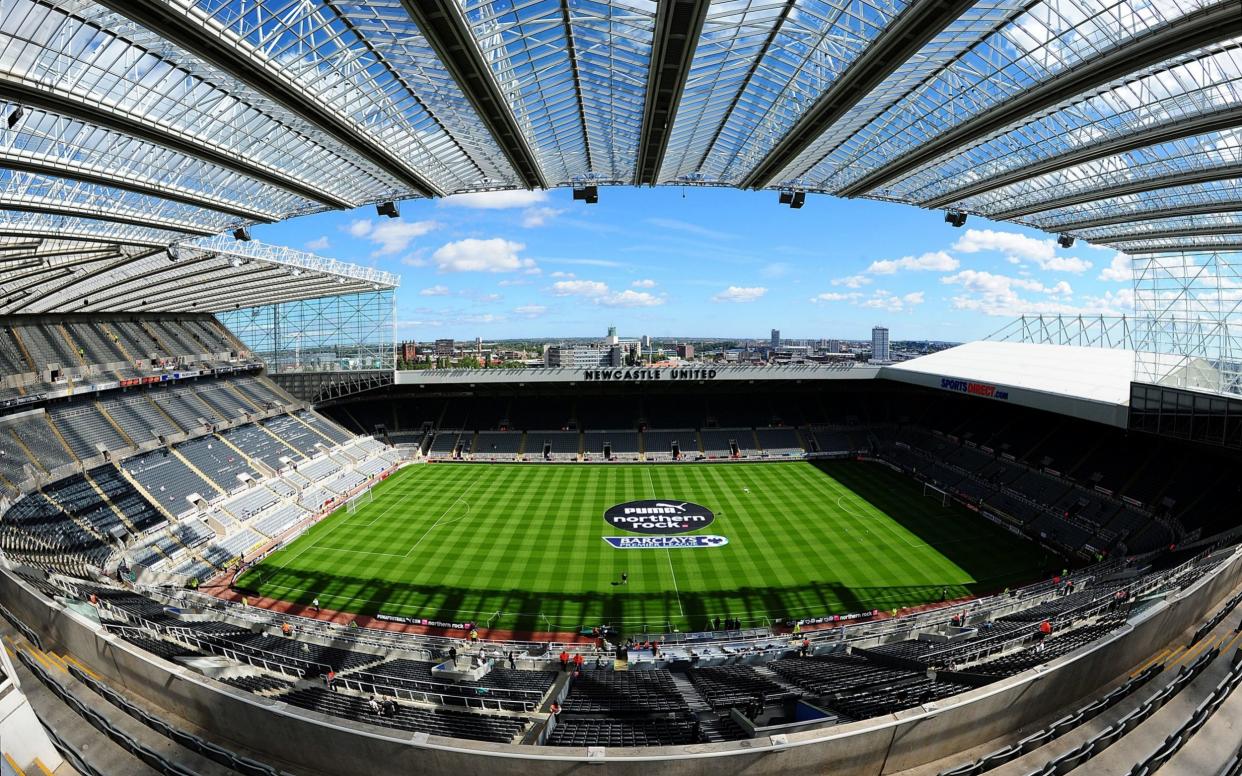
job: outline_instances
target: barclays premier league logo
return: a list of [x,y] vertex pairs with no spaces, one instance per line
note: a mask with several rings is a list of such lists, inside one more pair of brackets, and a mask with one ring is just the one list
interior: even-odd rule
[[706,527],[714,521],[714,514],[708,508],[689,502],[669,499],[632,501],[614,506],[604,513],[604,520],[613,528],[649,536],[607,536],[602,538],[611,546],[618,549],[672,549],[718,547],[728,543],[727,537],[716,535],[678,536]]
[[683,549],[719,547],[728,544],[728,540],[725,536],[713,535],[694,535],[692,536],[678,536],[602,537],[608,544],[617,549]]

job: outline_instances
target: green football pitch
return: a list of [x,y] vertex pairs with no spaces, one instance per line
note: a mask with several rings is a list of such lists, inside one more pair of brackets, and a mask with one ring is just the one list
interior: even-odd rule
[[[429,464],[406,467],[373,489],[373,499],[351,514],[342,508],[245,574],[237,586],[276,599],[308,604],[317,595],[323,607],[348,612],[476,622],[516,630],[570,630],[609,622],[631,633],[644,628],[700,629],[713,617],[740,617],[746,624],[907,606],[940,600],[946,587],[950,597],[992,591],[1034,579],[1058,563],[1035,544],[1015,537],[968,511],[923,495],[921,485],[876,463],[842,461],[650,465]],[[694,502],[714,511],[715,521],[691,533],[725,536],[728,544],[695,548],[617,549],[602,537],[634,535],[607,524],[602,514],[613,505],[642,498]],[[628,584],[616,584],[627,571]]]

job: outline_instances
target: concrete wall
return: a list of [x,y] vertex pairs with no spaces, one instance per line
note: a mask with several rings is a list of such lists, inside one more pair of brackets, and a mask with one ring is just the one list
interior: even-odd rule
[[[833,773],[842,776],[878,776],[934,760],[988,741],[1068,707],[1163,648],[1186,629],[1199,623],[1242,579],[1242,554],[1237,554],[1189,590],[1155,606],[1106,641],[1058,661],[1042,673],[1031,672],[943,701],[934,711],[910,710],[883,718],[790,734],[782,743],[763,740],[607,752],[608,773],[648,776],[654,767],[662,774],[735,773],[780,775]],[[410,773],[487,773],[491,776],[568,774],[588,769],[587,755],[582,750],[469,743],[350,724],[228,688],[146,654],[94,628],[88,621],[56,607],[6,574],[0,572],[0,599],[59,650],[68,652],[105,677],[192,722],[248,748],[270,753],[272,761],[308,774],[354,772],[365,762],[364,771],[382,776]]]

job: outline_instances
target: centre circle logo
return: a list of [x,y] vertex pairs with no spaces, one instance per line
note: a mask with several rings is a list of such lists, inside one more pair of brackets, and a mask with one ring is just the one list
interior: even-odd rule
[[635,533],[662,535],[672,535],[690,532],[710,525],[714,520],[714,513],[705,507],[691,502],[672,500],[638,500],[615,505],[604,512],[604,519],[612,527]]

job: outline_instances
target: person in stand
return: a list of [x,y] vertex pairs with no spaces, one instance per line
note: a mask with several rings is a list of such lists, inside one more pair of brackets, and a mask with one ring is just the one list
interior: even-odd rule
[[281,628],[282,634],[286,637],[291,638],[293,631],[291,624],[286,621],[281,624]]
[[368,708],[372,714],[378,715],[380,712],[380,705],[375,696],[371,695],[368,702]]
[[570,660],[570,656],[568,652],[563,649],[559,656],[562,671],[567,671]]
[[458,653],[455,646],[450,646],[449,653],[450,659],[455,667],[456,665]]
[[714,625],[713,630],[720,631],[720,619],[717,615],[713,622]]
[[509,651],[507,656],[510,669],[516,670],[516,654],[514,650]]
[[801,649],[801,656],[806,658],[809,654],[810,646],[809,638],[804,638],[802,642]]
[[1043,640],[1051,634],[1052,628],[1050,621],[1048,619],[1044,619],[1038,626],[1039,649],[1042,651]]
[[479,634],[476,628],[472,628],[470,632],[470,640],[472,644],[477,644],[479,639]]
[[555,718],[561,712],[561,708],[558,703],[554,702],[550,705],[549,710],[550,714]]
[[576,672],[580,673],[582,671],[584,662],[584,656],[580,653],[574,654],[573,660]]
[[328,690],[332,692],[336,692],[335,681],[336,675],[334,669],[330,668],[325,677],[325,684]]
[[321,610],[319,598],[317,596],[313,599],[312,604],[313,608],[316,614],[320,614]]

